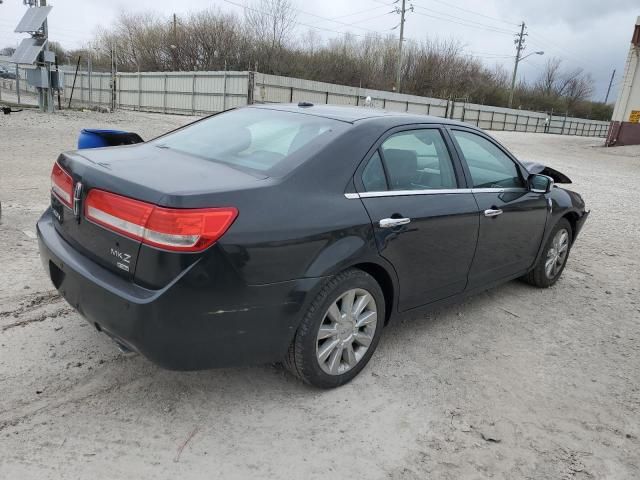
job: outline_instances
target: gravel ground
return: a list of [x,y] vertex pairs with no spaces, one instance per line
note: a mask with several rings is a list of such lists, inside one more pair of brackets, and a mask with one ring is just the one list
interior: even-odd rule
[[206,475],[228,479],[262,478],[475,479],[629,479],[640,478],[640,193],[640,147],[602,148],[600,139],[499,132],[494,134],[523,159],[540,160],[568,174],[593,210],[560,281],[551,289],[539,290],[515,281],[419,319],[390,324],[369,366],[351,384],[330,392],[308,388],[275,366],[182,373],[163,371],[139,356],[120,354],[108,337],[99,334],[55,294],[40,264],[34,232],[34,221],[47,206],[50,168],[58,152],[73,148],[80,127],[128,128],[147,138],[192,120],[187,117],[122,112],[107,114],[80,111],[49,116],[27,111],[0,117],[0,200],[3,204],[0,228],[0,479],[200,478]]

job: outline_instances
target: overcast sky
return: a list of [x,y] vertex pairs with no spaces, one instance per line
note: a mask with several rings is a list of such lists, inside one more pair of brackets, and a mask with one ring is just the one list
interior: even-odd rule
[[[617,69],[616,80],[621,79],[634,24],[640,13],[640,0],[407,0],[407,4],[414,4],[414,12],[407,15],[405,34],[410,39],[453,39],[461,41],[468,53],[480,57],[487,65],[502,64],[512,70],[514,48],[512,32],[517,32],[519,22],[524,21],[528,28],[527,47],[524,54],[540,50],[545,52],[544,56],[533,55],[521,63],[519,77],[534,81],[547,58],[560,57],[570,68],[581,67],[592,74],[596,87],[594,100],[603,100],[612,70]],[[81,47],[90,39],[98,26],[107,25],[122,11],[139,11],[152,10],[161,14],[181,14],[213,7],[242,14],[243,8],[233,4],[252,4],[254,0],[48,0],[54,7],[49,19],[50,37],[68,48]],[[314,1],[292,0],[296,8],[299,33],[304,33],[312,26],[324,37],[337,36],[331,31],[364,34],[372,31],[397,34],[398,15],[391,13],[393,0],[330,0]],[[22,0],[4,0],[0,7],[0,46],[15,45],[24,35],[13,34],[13,30],[25,11]],[[615,100],[617,80],[609,100]]]

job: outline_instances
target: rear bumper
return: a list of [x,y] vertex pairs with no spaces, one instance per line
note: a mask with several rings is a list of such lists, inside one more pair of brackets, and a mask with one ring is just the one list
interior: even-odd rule
[[[85,257],[68,244],[55,230],[53,217],[49,208],[36,224],[42,263],[57,290],[85,319],[129,348],[139,352],[161,367],[178,370],[194,370],[216,367],[255,364],[278,361],[284,357],[308,300],[322,282],[324,278],[312,278],[257,286],[241,285],[236,277],[225,280],[226,271],[211,272],[210,262],[196,262],[161,290],[146,289],[118,276]],[[220,291],[211,287],[228,283],[229,290]]]

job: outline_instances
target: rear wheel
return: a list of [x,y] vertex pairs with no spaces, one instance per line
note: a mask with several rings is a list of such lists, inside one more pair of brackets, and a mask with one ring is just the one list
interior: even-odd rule
[[559,278],[566,265],[572,242],[572,230],[568,221],[563,218],[555,226],[534,269],[527,274],[523,278],[526,282],[539,287],[544,288],[552,286]]
[[385,317],[385,307],[384,296],[380,287],[373,277],[361,270],[349,269],[330,280],[317,295],[305,315],[293,340],[284,363],[291,372],[307,383],[323,388],[330,388],[339,386],[350,381],[363,369],[371,357],[378,343]]

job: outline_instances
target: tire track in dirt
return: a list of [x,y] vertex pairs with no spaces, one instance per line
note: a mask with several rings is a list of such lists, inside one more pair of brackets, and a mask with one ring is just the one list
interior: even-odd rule
[[[36,402],[31,402],[23,405],[23,411],[9,418],[4,419],[0,419],[0,432],[8,428],[17,426],[21,423],[29,420],[44,411],[50,412],[70,404],[80,405],[89,399],[107,395],[141,379],[150,377],[147,371],[132,376],[124,381],[116,381],[105,386],[100,387],[94,390],[90,388],[91,379],[80,380],[65,392],[61,392],[63,397],[57,400],[44,397]],[[115,362],[109,363],[125,362],[130,361],[133,357],[118,357]],[[74,391],[81,390],[86,387],[90,391],[84,392],[74,395]],[[35,406],[36,403],[40,405]]]
[[25,296],[23,300],[18,302],[18,306],[11,310],[0,312],[0,323],[4,320],[16,319],[1,326],[0,332],[4,332],[15,327],[24,326],[31,323],[36,323],[70,314],[74,310],[64,303],[63,299],[55,292],[47,292],[45,293],[36,293]]
[[3,318],[12,316],[17,317],[22,314],[44,306],[62,301],[62,297],[55,291],[48,291],[50,292],[38,293],[23,296],[24,300],[18,302],[18,307],[14,309],[0,312],[0,318]]

